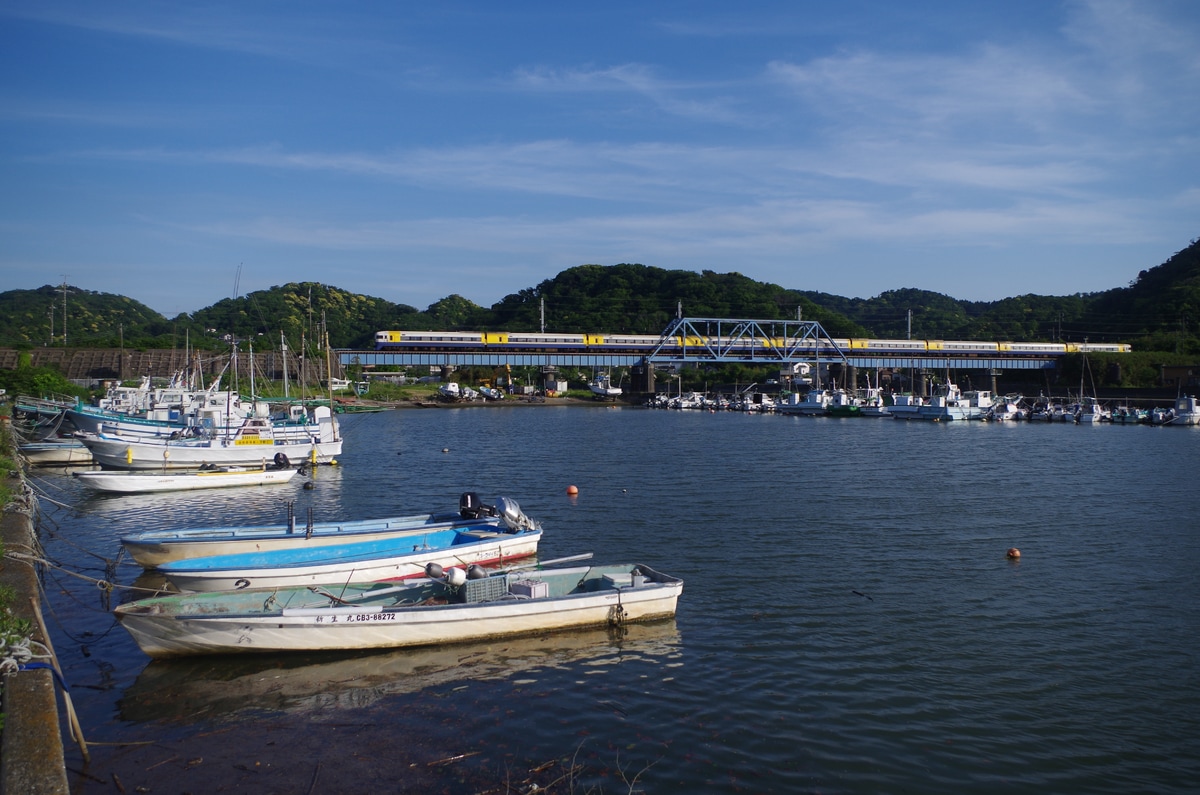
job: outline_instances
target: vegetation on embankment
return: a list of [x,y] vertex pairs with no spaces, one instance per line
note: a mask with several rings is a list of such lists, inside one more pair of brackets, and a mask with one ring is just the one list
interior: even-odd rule
[[1200,239],[1160,265],[1139,270],[1145,263],[1131,263],[1129,285],[1097,293],[1051,296],[1028,294],[987,302],[967,301],[916,288],[891,289],[871,298],[852,298],[756,281],[736,272],[670,270],[638,264],[579,265],[482,308],[460,295],[448,296],[423,309],[312,282],[289,283],[250,293],[170,319],[129,298],[66,285],[0,292],[0,349],[66,345],[89,348],[224,349],[230,339],[256,340],[259,351],[277,346],[282,333],[295,351],[327,336],[333,348],[370,349],[378,329],[528,331],[657,334],[681,311],[687,317],[818,320],[831,336],[999,341],[1129,342],[1137,349],[1200,356]]

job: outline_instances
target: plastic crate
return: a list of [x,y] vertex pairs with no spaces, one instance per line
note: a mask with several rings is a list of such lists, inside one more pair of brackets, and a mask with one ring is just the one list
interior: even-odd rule
[[468,603],[491,601],[498,599],[508,594],[508,584],[506,575],[498,575],[481,579],[467,580],[461,588],[462,601]]
[[510,593],[517,596],[529,598],[543,598],[549,596],[549,585],[545,581],[525,579],[512,582],[509,588]]

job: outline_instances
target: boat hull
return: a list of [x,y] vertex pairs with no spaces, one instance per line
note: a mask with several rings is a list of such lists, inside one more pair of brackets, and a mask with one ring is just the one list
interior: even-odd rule
[[85,465],[94,463],[94,459],[90,450],[81,443],[68,441],[61,442],[51,441],[32,442],[19,445],[18,452],[31,466],[48,466]]
[[314,461],[320,463],[332,461],[343,452],[341,439],[320,442],[251,444],[227,443],[221,440],[162,442],[151,442],[101,435],[85,435],[82,440],[98,464],[105,468],[142,470],[177,469],[196,469],[204,465],[225,466],[264,467],[274,461],[281,454],[294,464]]
[[409,516],[344,522],[316,523],[310,528],[292,525],[199,528],[144,532],[121,537],[122,545],[136,562],[146,568],[153,568],[169,562],[208,556],[222,556],[255,552],[271,552],[304,547],[320,547],[346,543],[358,539],[370,538],[389,539],[447,528],[481,524],[499,525],[500,518],[466,519],[457,514],[417,514]]
[[630,565],[537,571],[519,576],[547,585],[548,595],[518,598],[511,594],[513,574],[506,575],[505,593],[490,601],[419,606],[440,584],[428,582],[397,590],[397,605],[385,603],[338,605],[338,601],[364,598],[345,588],[319,606],[279,607],[306,598],[310,603],[322,595],[310,592],[257,590],[207,596],[202,594],[167,596],[121,605],[114,612],[145,654],[158,658],[197,654],[397,648],[472,641],[586,627],[656,620],[674,616],[683,581],[640,567],[647,580],[634,586]]
[[326,585],[385,580],[396,580],[422,576],[427,565],[434,563],[444,566],[477,564],[497,565],[535,555],[541,536],[540,529],[513,533],[498,532],[491,525],[476,529],[459,528],[420,533],[387,541],[372,541],[286,551],[278,554],[271,553],[194,558],[161,565],[158,569],[174,587],[181,591],[208,592],[254,588]]
[[287,484],[299,471],[295,469],[255,469],[251,470],[217,470],[156,474],[143,471],[96,471],[75,473],[75,477],[86,486],[98,491],[110,493],[142,493],[244,486]]

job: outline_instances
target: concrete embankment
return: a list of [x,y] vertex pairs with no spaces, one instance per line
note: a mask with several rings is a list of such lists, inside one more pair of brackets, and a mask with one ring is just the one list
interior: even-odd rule
[[[5,677],[2,684],[4,721],[0,749],[0,795],[49,795],[69,792],[54,678],[52,670],[41,668],[15,672]],[[34,535],[32,523],[31,496],[27,494],[20,473],[2,472],[16,498],[0,515],[0,535],[6,555],[0,563],[0,584],[12,590],[11,608],[14,615],[33,622],[35,640],[43,642],[35,613],[39,600],[37,577],[32,564],[8,557],[9,552],[28,553],[33,549]],[[8,449],[4,453],[15,461],[15,450]]]

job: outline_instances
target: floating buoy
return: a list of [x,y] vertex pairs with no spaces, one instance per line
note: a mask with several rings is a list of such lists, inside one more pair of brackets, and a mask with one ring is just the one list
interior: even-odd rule
[[566,493],[572,495],[578,494],[578,488],[574,485],[569,485],[566,490]]
[[442,451],[443,453],[447,453],[449,452],[449,448],[443,448]]
[[1019,549],[1014,547],[1008,549],[1006,554],[1007,558],[1012,559],[1018,559],[1021,557],[1021,553]]

